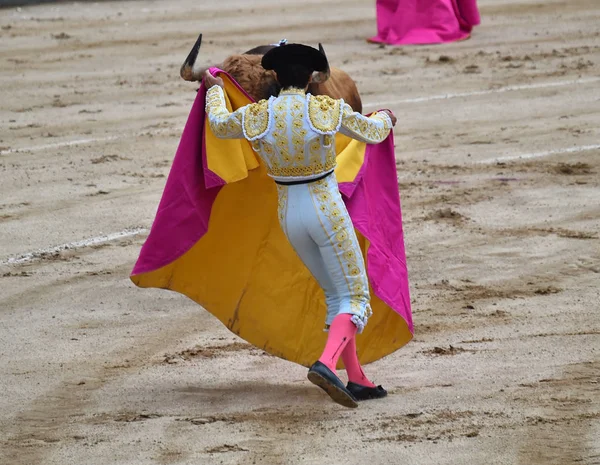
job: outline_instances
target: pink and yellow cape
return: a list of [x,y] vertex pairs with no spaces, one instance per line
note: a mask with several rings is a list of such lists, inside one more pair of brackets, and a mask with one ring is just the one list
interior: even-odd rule
[[[328,335],[323,330],[326,311],[324,294],[289,244],[278,222],[276,185],[267,175],[264,165],[246,140],[224,140],[216,138],[205,121],[205,87],[201,86],[191,110],[149,235],[132,272],[131,279],[138,287],[168,289],[188,296],[221,321],[228,329],[248,342],[276,356],[308,367],[319,357]],[[373,313],[363,333],[357,337],[358,354],[363,363],[370,363],[399,349],[412,339],[413,327],[392,134],[379,145],[367,145],[338,134],[336,142],[338,165],[335,173],[364,253],[371,288]],[[211,69],[224,79],[227,104],[230,111],[250,103],[251,99],[232,78],[221,70]]]

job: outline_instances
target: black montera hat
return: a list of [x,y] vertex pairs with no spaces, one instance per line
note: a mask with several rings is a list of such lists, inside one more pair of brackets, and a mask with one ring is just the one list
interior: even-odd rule
[[266,70],[277,70],[293,64],[301,64],[312,71],[325,72],[328,70],[328,61],[323,51],[318,50],[312,47],[301,44],[284,44],[276,47],[267,52],[263,57],[261,63]]

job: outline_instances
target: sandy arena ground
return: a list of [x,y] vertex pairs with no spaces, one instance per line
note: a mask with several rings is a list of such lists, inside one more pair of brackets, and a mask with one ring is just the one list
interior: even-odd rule
[[[600,6],[597,0],[480,0],[483,22],[470,41],[442,46],[391,48],[367,44],[364,39],[375,32],[374,1],[356,0],[272,0],[148,1],[64,4],[0,9],[0,465],[276,464],[539,465],[600,464],[600,31]],[[154,215],[197,86],[179,79],[179,66],[200,31],[206,37],[201,56],[209,64],[248,47],[281,39],[325,44],[330,60],[355,76],[368,111],[388,105],[397,113],[396,148],[416,330],[413,343],[366,368],[369,375],[389,389],[390,397],[350,411],[339,407],[306,380],[306,369],[268,356],[242,342],[196,304],[179,294],[134,288],[128,277]],[[75,242],[69,251],[51,248]]]

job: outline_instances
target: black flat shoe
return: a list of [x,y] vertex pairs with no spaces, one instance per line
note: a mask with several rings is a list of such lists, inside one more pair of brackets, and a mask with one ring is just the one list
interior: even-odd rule
[[332,400],[341,405],[350,408],[357,408],[358,404],[356,400],[348,389],[343,384],[339,378],[325,365],[317,360],[311,367],[308,373],[308,379],[314,384],[321,388],[330,396]]
[[369,387],[360,385],[352,382],[348,382],[347,389],[353,396],[357,401],[361,401],[366,400],[383,398],[387,396],[387,391],[380,385],[376,387]]

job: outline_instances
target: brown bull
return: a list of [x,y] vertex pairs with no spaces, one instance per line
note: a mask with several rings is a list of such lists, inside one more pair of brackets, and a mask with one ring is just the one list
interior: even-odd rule
[[[231,75],[250,96],[256,101],[278,95],[280,89],[274,72],[265,70],[261,65],[262,55],[278,45],[265,45],[256,47],[242,54],[231,55],[220,64],[215,66]],[[342,98],[356,111],[362,113],[362,102],[356,84],[349,75],[340,69],[332,67],[324,73],[314,73],[312,82],[309,87],[309,92],[314,95],[327,95],[333,98]],[[207,67],[202,67],[197,64],[197,60],[202,40],[201,33],[181,68],[180,74],[183,79],[189,81],[200,81]],[[320,50],[324,53],[323,47],[319,44]]]

